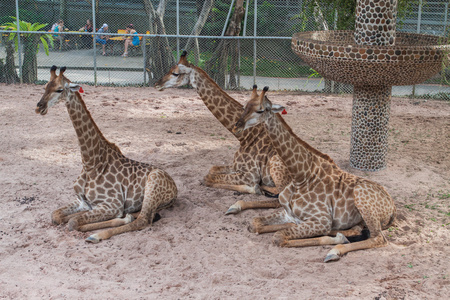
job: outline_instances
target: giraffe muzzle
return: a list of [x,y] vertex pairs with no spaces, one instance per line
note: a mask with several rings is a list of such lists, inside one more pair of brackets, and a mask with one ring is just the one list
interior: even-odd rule
[[232,130],[233,134],[237,134],[238,135],[242,133],[243,129],[243,128],[238,126],[238,124],[237,124],[233,126]]
[[36,107],[35,112],[38,114],[45,115],[47,113],[48,109],[47,110],[48,106],[43,103],[39,102]]

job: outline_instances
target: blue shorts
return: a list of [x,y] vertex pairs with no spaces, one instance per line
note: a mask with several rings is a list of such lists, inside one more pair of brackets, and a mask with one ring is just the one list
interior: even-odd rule
[[139,38],[137,41],[133,40],[132,43],[133,46],[138,46],[140,43]]
[[112,43],[112,41],[103,39],[97,39],[96,42],[101,44],[104,45]]

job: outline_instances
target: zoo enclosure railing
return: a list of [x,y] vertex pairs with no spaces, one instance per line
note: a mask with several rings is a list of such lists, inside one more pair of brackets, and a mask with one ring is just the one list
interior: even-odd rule
[[[9,9],[19,20],[49,23],[46,30],[62,16],[65,20],[65,25],[73,31],[51,34],[69,41],[68,49],[54,47],[47,57],[41,50],[37,56],[38,80],[46,81],[48,77],[48,68],[53,64],[66,66],[73,71],[73,76],[76,81],[97,84],[126,85],[145,85],[155,80],[145,65],[148,59],[145,47],[158,38],[166,38],[174,56],[178,57],[190,37],[198,40],[200,55],[198,65],[203,68],[219,42],[225,39],[238,41],[240,71],[236,74],[238,86],[248,89],[254,83],[268,82],[272,89],[303,90],[324,90],[324,81],[291,51],[290,42],[292,34],[299,31],[318,30],[322,27],[313,15],[305,16],[300,9],[308,1],[296,0],[269,0],[243,1],[246,11],[240,36],[223,36],[233,14],[234,0],[214,1],[202,30],[199,34],[192,34],[193,29],[198,20],[202,7],[198,4],[207,1],[171,0],[167,1],[164,16],[165,34],[147,34],[149,20],[142,1],[133,0],[101,1],[99,7],[95,7],[96,0],[89,4],[85,1],[70,0],[64,1],[16,1]],[[449,1],[418,1],[418,4],[412,5],[409,12],[404,19],[399,20],[397,30],[402,31],[442,35],[446,34],[450,23]],[[96,33],[76,32],[88,18],[92,19],[97,29],[104,23],[108,23],[111,33],[105,34],[111,37],[121,36],[116,30],[123,29],[128,24],[133,23],[141,39],[141,49],[134,49],[133,57],[120,58],[124,43],[117,43],[113,47],[113,56],[102,57],[99,51],[101,45],[93,42],[90,49],[83,49],[79,42],[82,36],[95,37]],[[419,88],[411,87],[395,87],[393,94],[412,95],[419,93],[431,97],[448,93],[446,81],[450,72],[448,68]],[[16,58],[20,77],[23,53],[18,52]],[[341,86],[336,92],[351,92],[351,86]],[[31,32],[18,30],[17,34],[42,34],[42,32]],[[150,1],[156,10],[161,1]],[[26,4],[33,5],[33,16],[27,8]],[[331,30],[334,25],[332,19],[328,24]],[[4,51],[0,50],[0,58],[4,57]],[[0,30],[3,34],[7,34],[8,30]],[[8,12],[8,7],[1,11]],[[23,52],[22,46],[17,49]]]

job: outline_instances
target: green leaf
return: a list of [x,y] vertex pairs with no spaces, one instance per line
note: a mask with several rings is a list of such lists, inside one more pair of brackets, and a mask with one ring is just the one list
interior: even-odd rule
[[45,36],[41,36],[40,39],[43,45],[44,49],[45,52],[48,57],[49,54],[49,47],[47,42],[45,38],[43,37]]
[[38,31],[44,27],[48,25],[48,23],[43,24],[35,23],[33,25],[33,31]]

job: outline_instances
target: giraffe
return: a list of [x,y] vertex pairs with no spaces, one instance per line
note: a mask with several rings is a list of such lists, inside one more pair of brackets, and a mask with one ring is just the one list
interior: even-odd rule
[[[275,232],[273,239],[274,244],[285,247],[299,247],[338,244],[328,252],[324,262],[339,260],[341,256],[350,251],[369,248],[387,246],[387,241],[381,230],[387,229],[394,221],[396,214],[396,208],[391,197],[381,185],[371,181],[343,171],[331,160],[316,154],[311,146],[296,136],[288,125],[275,113],[282,111],[284,107],[272,103],[265,96],[269,87],[265,87],[263,91],[259,96],[254,89],[242,115],[233,128],[234,134],[239,134],[247,128],[260,124],[264,125],[274,147],[288,169],[292,180],[279,195],[279,200],[284,210],[275,212],[267,216],[254,218],[249,227],[250,232],[260,233]],[[349,244],[346,236],[359,235],[366,227],[370,233],[370,237],[365,240]]]
[[172,205],[177,197],[177,187],[172,178],[164,171],[149,164],[138,162],[125,157],[117,146],[106,139],[98,128],[86,106],[79,92],[80,86],[71,82],[64,74],[66,68],[62,67],[56,76],[57,66],[52,66],[50,72],[50,80],[46,85],[44,94],[37,104],[36,113],[46,115],[49,108],[64,100],[77,136],[80,148],[83,168],[73,186],[78,199],[52,212],[52,223],[59,224],[68,223],[69,230],[88,231],[113,227],[88,236],[87,242],[96,243],[121,233],[142,229],[153,222],[157,212]]
[[[206,106],[222,125],[238,139],[240,146],[234,156],[233,164],[225,166],[213,166],[203,180],[207,187],[227,189],[245,193],[276,195],[288,184],[290,180],[287,175],[287,169],[273,148],[267,135],[262,126],[255,126],[237,137],[232,131],[233,127],[239,118],[244,106],[231,97],[210,78],[205,71],[187,61],[187,52],[183,51],[178,64],[172,67],[154,86],[160,91],[166,88],[178,87],[189,84],[194,87]],[[229,208],[226,214],[235,214],[245,209],[254,208],[276,208],[280,207],[277,199],[258,201],[238,201]]]

